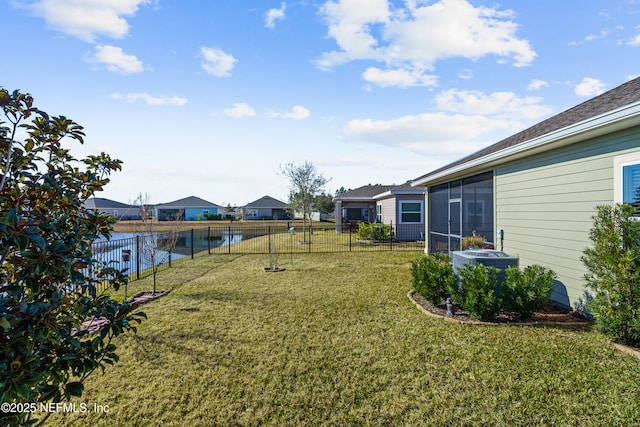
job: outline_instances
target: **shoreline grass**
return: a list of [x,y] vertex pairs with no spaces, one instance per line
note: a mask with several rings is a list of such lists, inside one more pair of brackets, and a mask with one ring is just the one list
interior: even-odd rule
[[[596,333],[549,328],[458,325],[423,315],[405,295],[411,287],[410,264],[420,253],[395,252],[302,254],[282,259],[283,273],[264,273],[268,255],[211,255],[179,263],[160,273],[158,289],[174,289],[169,295],[143,306],[150,319],[142,323],[137,334],[117,339],[120,363],[89,378],[81,402],[108,406],[108,413],[54,414],[48,421],[54,425],[84,426],[227,425],[572,425],[631,425],[640,419],[640,364],[636,358],[615,350],[606,339]],[[129,293],[150,289],[148,280],[130,284]]]

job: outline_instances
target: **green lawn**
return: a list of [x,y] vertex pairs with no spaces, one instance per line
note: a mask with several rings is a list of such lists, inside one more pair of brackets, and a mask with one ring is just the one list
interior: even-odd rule
[[[159,274],[159,288],[174,288],[170,294],[143,307],[150,319],[141,325],[137,334],[117,340],[121,359],[118,364],[90,378],[80,402],[108,407],[108,413],[56,414],[49,419],[55,425],[157,426],[270,425],[278,426],[319,425],[506,425],[572,425],[587,426],[634,425],[640,418],[640,360],[617,351],[597,333],[548,328],[458,325],[424,315],[405,295],[411,287],[409,264],[420,253],[378,252],[281,256],[279,265],[287,271],[275,273],[261,271],[269,263],[268,255],[246,256],[207,255],[179,262]],[[129,293],[150,288],[150,279],[130,284]]]

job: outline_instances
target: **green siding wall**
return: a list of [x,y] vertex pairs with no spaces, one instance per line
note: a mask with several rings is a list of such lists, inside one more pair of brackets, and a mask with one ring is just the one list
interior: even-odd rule
[[585,269],[580,259],[582,252],[590,243],[588,236],[596,206],[600,204],[612,204],[614,197],[614,167],[613,158],[618,155],[640,150],[640,128],[630,130],[537,155],[497,167],[495,173],[496,232],[504,229],[504,251],[511,255],[519,255],[521,267],[536,263],[553,269],[558,275],[559,285],[554,293],[554,300],[575,306],[584,293],[583,280]]

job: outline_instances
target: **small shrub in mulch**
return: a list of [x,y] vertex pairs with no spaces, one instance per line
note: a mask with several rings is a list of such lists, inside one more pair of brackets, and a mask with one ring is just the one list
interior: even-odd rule
[[415,292],[410,292],[409,296],[413,301],[427,312],[454,322],[463,323],[488,324],[509,324],[551,326],[585,329],[592,327],[592,322],[582,314],[570,308],[552,304],[546,308],[535,311],[529,319],[523,320],[519,313],[502,310],[497,313],[494,319],[490,322],[484,321],[480,321],[471,317],[459,304],[453,304],[453,316],[447,316],[446,304],[443,302],[437,305],[432,304],[423,297]]

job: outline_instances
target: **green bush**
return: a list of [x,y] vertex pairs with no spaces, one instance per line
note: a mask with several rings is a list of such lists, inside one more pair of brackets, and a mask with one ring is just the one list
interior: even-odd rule
[[493,320],[501,308],[501,301],[500,296],[496,292],[497,277],[499,269],[495,267],[488,267],[481,264],[473,265],[467,264],[459,270],[460,286],[454,292],[453,296],[454,300],[460,303],[465,311],[472,317],[483,320]]
[[222,218],[222,214],[219,214],[210,213],[206,214],[206,219],[209,220],[221,220]]
[[594,293],[591,300],[587,303],[587,307],[595,317],[597,329],[620,343],[640,347],[640,224],[634,216],[636,212],[633,206],[617,204],[613,206],[605,205],[598,206],[590,236],[592,247],[585,249],[581,258],[587,269],[585,276],[586,287]]
[[516,267],[508,267],[506,270],[506,277],[502,285],[501,297],[502,301],[502,307],[506,310],[516,312],[520,314],[522,319],[528,319],[533,315],[534,311],[548,306],[551,300],[551,294],[553,287],[553,283],[556,276],[553,271],[538,265],[531,265],[522,270]]
[[362,222],[358,225],[358,229],[356,234],[356,238],[362,240],[389,240],[393,238],[393,228],[389,225],[374,223]]
[[447,296],[457,284],[457,279],[453,271],[448,254],[434,253],[422,256],[412,262],[411,271],[414,290],[434,305],[440,304]]

